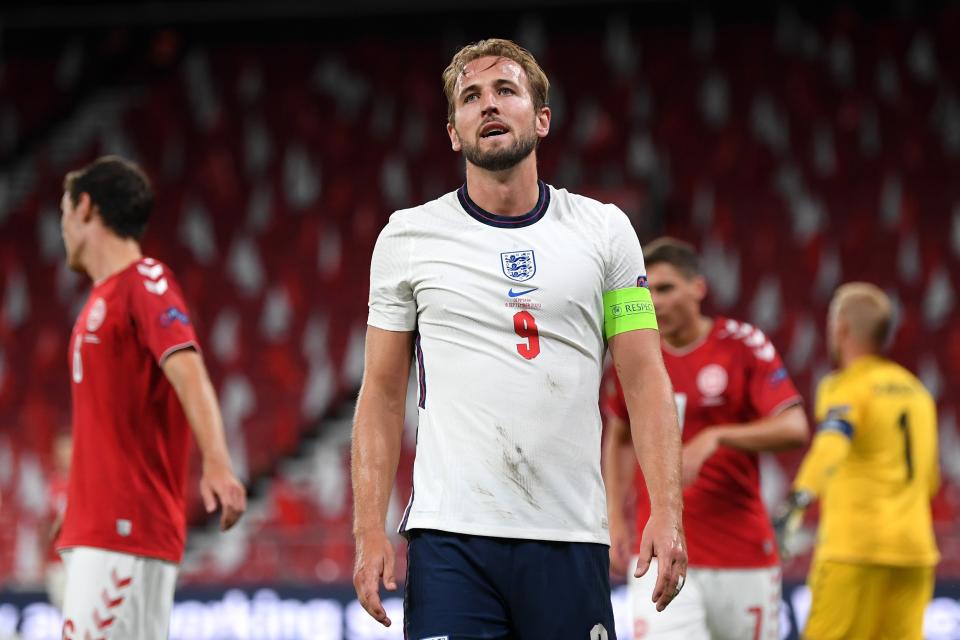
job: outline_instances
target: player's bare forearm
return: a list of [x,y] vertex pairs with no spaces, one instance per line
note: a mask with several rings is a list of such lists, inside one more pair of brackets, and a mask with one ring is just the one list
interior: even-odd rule
[[809,429],[805,411],[798,405],[788,408],[777,414],[742,425],[722,425],[714,427],[719,445],[752,452],[775,451],[790,449],[804,446],[809,441]]
[[404,401],[389,398],[380,390],[372,389],[365,383],[360,392],[354,424],[351,468],[354,498],[354,534],[376,529],[383,531],[388,503],[394,482],[399,459],[403,427]]
[[657,560],[657,579],[652,595],[658,611],[662,611],[677,595],[687,567],[687,557],[683,535],[680,451],[680,433],[671,385],[661,355],[659,333],[653,330],[643,329],[615,335],[609,342],[626,402],[635,449],[644,475],[650,499],[651,515],[641,535],[639,558],[635,574],[638,578],[646,573],[654,556]]
[[203,459],[204,466],[220,466],[230,470],[231,465],[223,429],[222,420],[216,395],[200,354],[192,349],[183,349],[172,354],[164,360],[162,367],[166,376],[171,383],[180,401],[192,430]]
[[213,513],[219,504],[222,509],[220,524],[221,530],[228,530],[240,519],[246,508],[246,491],[233,472],[216,395],[200,354],[192,349],[184,349],[171,354],[161,365],[165,374],[178,396],[201,452],[203,464],[200,491],[207,513]]
[[354,534],[375,530],[383,531],[389,499],[398,466],[403,429],[407,383],[412,355],[412,335],[408,332],[393,332],[368,326],[364,378],[358,400],[354,423],[352,447],[351,472],[354,496]]
[[408,332],[394,332],[368,326],[366,342],[364,378],[358,399],[353,431],[351,473],[354,497],[354,533],[356,545],[354,584],[361,605],[376,620],[387,627],[391,624],[379,596],[380,582],[389,590],[397,589],[394,571],[395,558],[392,545],[385,532],[386,511],[398,464],[402,438],[407,384],[412,356],[412,334]]
[[652,330],[638,330],[616,335],[609,342],[623,391],[630,420],[630,429],[637,457],[644,475],[650,497],[652,513],[664,512],[679,522],[682,508],[680,476],[680,433],[672,390],[661,355],[659,333]]

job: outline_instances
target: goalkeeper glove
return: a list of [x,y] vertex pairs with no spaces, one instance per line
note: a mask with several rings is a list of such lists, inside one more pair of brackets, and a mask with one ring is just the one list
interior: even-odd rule
[[787,501],[774,517],[772,522],[782,560],[786,561],[795,555],[798,550],[798,536],[803,520],[805,510],[813,501],[815,497],[810,491],[793,491],[789,496]]

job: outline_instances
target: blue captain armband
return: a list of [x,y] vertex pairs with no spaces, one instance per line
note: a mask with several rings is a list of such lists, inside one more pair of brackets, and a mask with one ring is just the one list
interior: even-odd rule
[[609,339],[618,334],[640,329],[650,329],[659,330],[651,295],[649,289],[642,287],[629,287],[603,293],[604,319],[604,336]]
[[851,439],[853,435],[853,427],[849,421],[837,418],[829,418],[818,424],[818,432],[826,432],[830,431],[839,433]]

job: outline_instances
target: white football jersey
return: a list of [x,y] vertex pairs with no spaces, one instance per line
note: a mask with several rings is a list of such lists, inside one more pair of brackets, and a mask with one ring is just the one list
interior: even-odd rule
[[378,238],[372,259],[368,325],[386,330],[415,332],[415,354],[419,385],[419,418],[412,495],[399,530],[431,529],[485,536],[609,544],[604,488],[600,471],[601,429],[598,398],[605,348],[602,293],[635,285],[645,272],[640,243],[627,217],[620,209],[540,183],[538,205],[526,215],[515,217],[490,215],[470,200],[465,187],[420,206],[394,213]]

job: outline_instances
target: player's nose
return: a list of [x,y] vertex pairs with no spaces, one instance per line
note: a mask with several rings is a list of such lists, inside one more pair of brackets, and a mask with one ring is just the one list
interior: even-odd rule
[[491,90],[483,92],[481,98],[482,114],[485,115],[498,112],[498,102],[496,92]]

